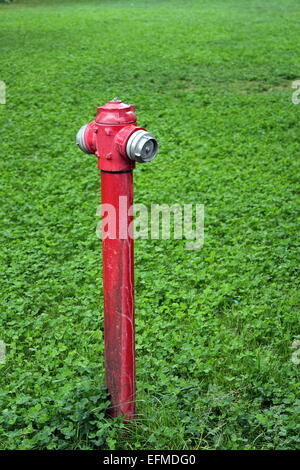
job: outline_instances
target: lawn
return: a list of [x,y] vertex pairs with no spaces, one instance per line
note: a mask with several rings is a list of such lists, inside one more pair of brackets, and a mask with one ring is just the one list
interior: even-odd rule
[[[292,81],[300,79],[299,40],[300,5],[298,0],[217,0],[23,1],[0,5],[0,79],[6,83],[6,105],[0,105],[1,227],[1,291],[0,338],[7,346],[6,364],[0,365],[0,449],[300,449],[300,366],[293,346],[300,337],[298,278],[298,190],[300,105],[292,104]],[[135,202],[146,204],[200,203],[205,205],[205,244],[200,251],[186,251],[185,240],[136,240],[136,273],[137,419],[131,426],[104,416],[107,403],[103,374],[103,313],[101,244],[96,236],[99,177],[95,157],[81,153],[73,143],[79,127],[94,118],[95,108],[116,96],[135,105],[140,122],[159,138],[161,152],[151,164],[137,165],[135,172]]]

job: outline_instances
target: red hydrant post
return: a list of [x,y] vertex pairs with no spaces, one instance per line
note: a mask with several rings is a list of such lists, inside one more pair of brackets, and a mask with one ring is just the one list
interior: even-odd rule
[[[96,109],[96,119],[79,130],[76,140],[77,144],[84,152],[97,155],[98,161],[98,166],[101,171],[102,223],[103,284],[104,292],[104,329],[106,384],[111,401],[111,406],[108,411],[111,416],[118,416],[123,414],[126,419],[134,418],[135,414],[136,381],[135,374],[134,306],[134,255],[132,234],[129,228],[132,224],[132,217],[133,191],[133,178],[132,171],[135,167],[135,161],[142,162],[149,162],[157,155],[158,145],[155,137],[143,128],[136,126],[136,117],[133,105],[128,105],[116,98],[106,104]],[[108,225],[105,220],[110,208],[112,208],[116,226],[110,225],[109,230],[105,230]]]

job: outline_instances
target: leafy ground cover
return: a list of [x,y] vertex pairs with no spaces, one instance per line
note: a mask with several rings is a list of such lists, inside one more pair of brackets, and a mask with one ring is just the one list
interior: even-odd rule
[[[1,296],[0,339],[7,344],[7,362],[0,366],[0,448],[5,449],[84,449],[89,448],[160,449],[299,449],[299,364],[291,359],[294,341],[300,340],[297,249],[298,241],[297,202],[300,105],[293,105],[291,83],[300,77],[298,34],[300,13],[298,0],[257,0],[91,1],[31,1],[0,4],[1,38],[0,80],[6,81],[7,105],[0,105],[1,197]],[[93,118],[95,107],[116,96],[136,104],[139,122],[159,137],[161,153],[154,162],[135,169],[135,201],[141,203],[205,203],[205,245],[201,251],[186,251],[184,240],[142,240],[136,242],[136,314],[138,402],[138,420],[124,433],[122,419],[108,420],[104,415],[107,399],[103,385],[103,314],[101,286],[101,246],[95,234],[99,187],[95,158],[78,152],[73,141],[78,128]]]

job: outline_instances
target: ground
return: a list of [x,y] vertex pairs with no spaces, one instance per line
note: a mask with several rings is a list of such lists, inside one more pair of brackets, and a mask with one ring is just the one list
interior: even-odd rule
[[[299,366],[296,345],[300,338],[297,251],[298,236],[297,175],[299,168],[299,127],[300,105],[292,104],[292,81],[300,79],[299,46],[300,9],[298,0],[217,0],[23,1],[0,5],[1,33],[0,79],[6,83],[6,105],[0,105],[1,173],[1,296],[0,339],[7,344],[6,364],[0,365],[0,449],[115,449],[299,449]],[[73,143],[78,127],[94,119],[95,107],[116,96],[136,105],[140,125],[147,126],[160,140],[160,154],[151,164],[139,165],[135,171],[135,201],[139,203],[196,203],[205,205],[205,242],[202,250],[186,251],[184,240],[136,240],[136,314],[138,417],[132,426],[104,417],[107,400],[103,383],[103,315],[101,245],[95,233],[99,200],[99,178],[95,157],[81,153]]]

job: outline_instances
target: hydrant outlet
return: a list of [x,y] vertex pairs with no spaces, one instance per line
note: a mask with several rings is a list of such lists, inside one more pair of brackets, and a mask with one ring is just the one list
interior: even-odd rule
[[126,152],[128,157],[132,160],[140,162],[148,162],[154,159],[157,153],[158,149],[158,143],[155,137],[150,133],[144,130],[138,130],[129,137],[126,147]]
[[86,145],[85,140],[85,132],[87,128],[88,125],[85,125],[81,127],[76,136],[76,143],[82,151],[88,154],[90,154],[92,153]]

